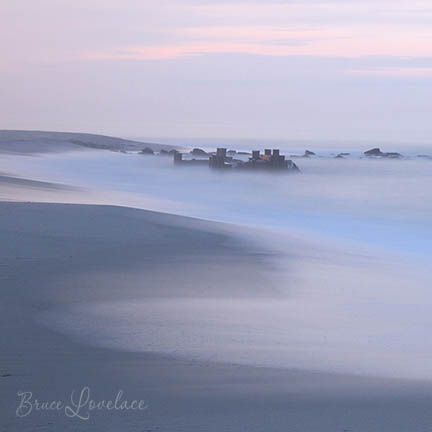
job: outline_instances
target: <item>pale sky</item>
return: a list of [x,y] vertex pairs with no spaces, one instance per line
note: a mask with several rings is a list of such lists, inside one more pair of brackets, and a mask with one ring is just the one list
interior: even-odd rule
[[432,132],[432,2],[427,0],[61,0],[0,0],[0,128],[78,131],[128,136],[167,137],[207,137],[305,139],[360,139],[429,142]]

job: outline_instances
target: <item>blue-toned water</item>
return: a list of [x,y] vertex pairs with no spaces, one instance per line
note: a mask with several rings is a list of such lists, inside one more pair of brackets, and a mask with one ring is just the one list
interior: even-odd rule
[[338,240],[347,240],[415,254],[432,254],[432,161],[419,159],[403,160],[379,160],[357,159],[336,160],[331,158],[295,159],[302,171],[301,175],[269,174],[259,174],[239,172],[215,172],[203,167],[187,167],[175,168],[170,157],[129,154],[95,151],[88,151],[80,154],[64,154],[39,157],[26,157],[14,158],[14,169],[43,180],[62,182],[96,190],[102,190],[116,202],[116,194],[127,194],[131,206],[136,205],[146,208],[220,221],[281,229],[292,232],[302,231]]

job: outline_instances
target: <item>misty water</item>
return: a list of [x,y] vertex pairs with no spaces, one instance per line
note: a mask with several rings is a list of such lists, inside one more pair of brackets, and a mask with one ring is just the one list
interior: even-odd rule
[[[250,233],[259,233],[254,240],[281,254],[272,263],[279,272],[278,281],[284,299],[227,301],[223,300],[202,300],[194,302],[181,300],[84,305],[65,311],[47,313],[42,319],[90,342],[130,350],[148,350],[197,358],[246,364],[429,379],[432,375],[432,348],[426,343],[432,324],[431,274],[428,265],[431,253],[432,225],[432,161],[414,158],[406,160],[385,160],[316,158],[295,160],[303,172],[298,175],[213,172],[206,168],[175,168],[170,157],[134,155],[95,151],[35,157],[4,158],[0,170],[26,174],[39,180],[60,182],[100,191],[109,203],[127,203],[132,206],[236,224],[254,229]],[[409,365],[416,361],[414,371]]]
[[56,155],[40,157],[22,157],[5,166],[5,171],[11,166],[40,180],[61,182],[112,193],[113,201],[116,193],[127,193],[131,204],[150,209],[219,221],[282,229],[296,232],[300,230],[336,239],[345,239],[414,254],[426,254],[432,251],[431,237],[432,231],[431,217],[432,213],[432,161],[419,159],[403,160],[369,160],[365,159],[337,160],[331,158],[315,159],[295,159],[302,171],[301,175],[277,175],[210,171],[206,167],[174,168],[171,157],[132,155],[94,151],[78,154]]

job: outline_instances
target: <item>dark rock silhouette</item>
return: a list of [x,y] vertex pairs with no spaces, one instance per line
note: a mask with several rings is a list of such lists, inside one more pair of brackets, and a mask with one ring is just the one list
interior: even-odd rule
[[290,161],[288,162],[290,162],[288,166],[293,172],[301,172],[297,165],[294,162]]
[[387,152],[389,153],[384,153],[383,157],[390,158],[400,158],[403,156],[399,153],[395,152]]
[[190,152],[192,155],[201,156],[206,156],[209,154],[203,150],[199,148],[195,148]]
[[306,149],[304,154],[303,157],[308,157],[317,155],[314,152],[307,150]]
[[381,148],[374,148],[364,152],[364,155],[367,156],[382,156],[383,154],[380,149]]
[[145,148],[139,152],[141,153],[139,154],[154,154],[154,152],[151,148],[147,147]]
[[346,158],[344,157],[346,156],[350,156],[350,153],[344,152],[342,152],[335,156],[335,158],[342,159]]
[[403,156],[399,153],[395,152],[383,152],[378,148],[374,148],[364,152],[364,155],[369,157],[373,157],[392,158],[400,158]]
[[168,156],[173,154],[177,151],[173,149],[169,150],[163,149],[161,150],[160,150],[159,154],[161,155]]

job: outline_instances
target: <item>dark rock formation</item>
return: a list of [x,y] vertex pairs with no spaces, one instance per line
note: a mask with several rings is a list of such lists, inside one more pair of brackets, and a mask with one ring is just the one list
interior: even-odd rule
[[306,149],[304,154],[303,157],[308,157],[317,155],[314,152],[307,150]]
[[364,155],[367,156],[382,156],[383,154],[380,149],[381,148],[374,148],[364,152]]
[[365,157],[366,156],[371,157],[393,158],[400,158],[403,156],[399,153],[395,152],[387,152],[385,153],[380,150],[380,148],[374,148],[364,152]]
[[173,155],[176,151],[177,150],[171,149],[172,150],[161,149],[159,153],[161,155],[168,156]]
[[151,148],[147,147],[145,148],[138,153],[140,154],[154,154],[154,152]]
[[335,158],[342,159],[343,159],[347,156],[350,156],[350,153],[344,152],[342,152],[335,156]]
[[199,156],[206,156],[209,154],[203,150],[199,148],[195,148],[190,152],[192,155]]
[[395,152],[387,152],[389,153],[385,153],[384,152],[383,157],[390,158],[400,158],[403,156],[399,153]]
[[296,172],[299,173],[300,171],[300,169],[298,167],[293,161],[289,160],[288,161],[288,167],[292,172]]

